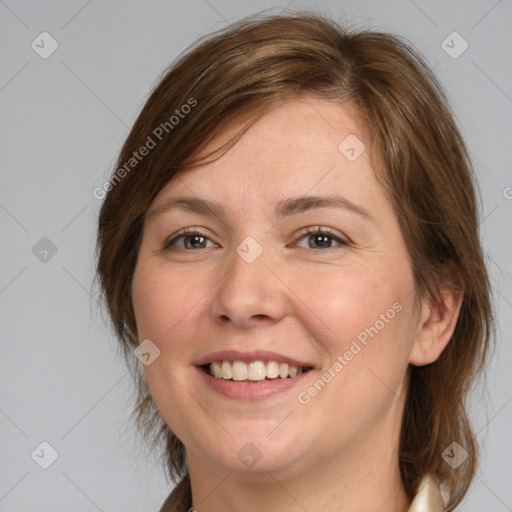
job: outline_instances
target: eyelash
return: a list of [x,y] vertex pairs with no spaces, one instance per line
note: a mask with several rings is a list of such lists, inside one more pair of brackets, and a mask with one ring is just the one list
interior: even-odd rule
[[[298,239],[299,240],[309,235],[324,234],[338,242],[340,247],[349,245],[349,243],[338,236],[329,228],[318,226],[312,227],[305,228],[299,232]],[[171,246],[178,240],[186,236],[186,235],[190,236],[194,235],[209,239],[209,237],[193,228],[185,228],[174,235],[164,243],[163,250],[171,250]],[[311,248],[311,250],[327,252],[338,249],[335,247],[329,247],[325,249],[319,248]],[[177,250],[192,251],[195,249],[185,249],[181,248]]]

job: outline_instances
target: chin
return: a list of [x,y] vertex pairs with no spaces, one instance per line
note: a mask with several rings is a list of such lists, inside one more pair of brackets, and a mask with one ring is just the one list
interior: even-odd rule
[[[301,471],[301,467],[307,464],[307,454],[314,452],[314,443],[309,448],[303,432],[299,432],[294,429],[282,429],[278,435],[275,422],[270,429],[268,423],[255,429],[254,425],[241,424],[241,422],[226,423],[228,431],[237,432],[232,438],[225,431],[221,438],[215,437],[208,441],[208,445],[196,445],[193,452],[203,460],[208,459],[212,467],[238,474],[242,480],[253,481],[268,481],[269,473],[285,478]],[[197,432],[195,437],[206,441],[208,437],[205,432]]]

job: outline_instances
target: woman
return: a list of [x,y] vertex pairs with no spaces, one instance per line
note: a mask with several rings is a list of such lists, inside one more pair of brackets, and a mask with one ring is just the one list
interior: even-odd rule
[[98,273],[109,313],[138,387],[137,420],[141,430],[156,443],[165,439],[166,467],[177,485],[160,511],[270,510],[453,511],[466,493],[477,467],[477,447],[464,405],[469,387],[485,363],[492,323],[488,278],[478,237],[474,179],[466,148],[435,78],[415,52],[396,37],[375,32],[349,32],[323,16],[301,13],[291,16],[250,17],[198,42],[168,70],[144,106],[122,149],[100,213],[98,235]]

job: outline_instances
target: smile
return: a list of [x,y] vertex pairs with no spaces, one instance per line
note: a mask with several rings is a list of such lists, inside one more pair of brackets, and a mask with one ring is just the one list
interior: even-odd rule
[[217,379],[230,380],[239,382],[258,383],[262,382],[266,380],[294,378],[311,369],[311,367],[307,367],[292,365],[287,363],[270,360],[266,361],[262,360],[257,360],[249,362],[237,360],[232,361],[228,360],[218,360],[202,367],[211,376]]

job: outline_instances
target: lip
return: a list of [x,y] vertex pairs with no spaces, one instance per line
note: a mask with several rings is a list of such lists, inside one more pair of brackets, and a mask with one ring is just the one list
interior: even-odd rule
[[259,383],[254,383],[240,382],[213,377],[208,374],[201,368],[197,367],[196,369],[199,373],[208,387],[214,391],[228,398],[243,401],[258,401],[267,399],[276,396],[289,390],[300,382],[309,372],[303,373],[293,378],[289,377],[284,379],[278,378],[270,380],[265,380]]
[[199,367],[217,361],[221,361],[225,360],[230,361],[242,361],[248,363],[255,361],[275,361],[281,363],[287,363],[294,366],[301,367],[308,367],[315,368],[315,365],[309,362],[300,361],[278,353],[270,351],[260,351],[244,352],[233,350],[224,350],[212,353],[200,359],[196,362],[194,364]]

